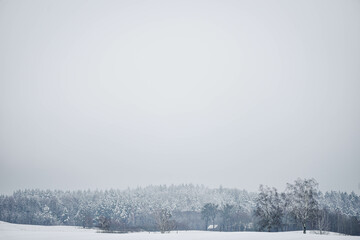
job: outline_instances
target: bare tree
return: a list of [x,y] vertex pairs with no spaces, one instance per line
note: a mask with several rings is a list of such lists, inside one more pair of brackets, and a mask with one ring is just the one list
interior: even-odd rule
[[103,230],[105,231],[109,231],[111,226],[111,218],[109,217],[103,216],[103,215],[98,217],[98,227]]
[[259,220],[258,223],[261,230],[266,229],[270,232],[273,227],[277,230],[281,227],[283,211],[281,204],[281,196],[277,192],[276,188],[270,188],[261,184],[259,188],[260,192],[256,200],[255,216],[257,216]]
[[171,211],[167,209],[158,209],[160,210],[156,211],[155,216],[156,222],[161,233],[163,233],[170,232],[174,227],[174,222],[170,220],[172,216]]
[[318,193],[318,184],[315,179],[297,179],[294,184],[287,184],[287,188],[286,191],[290,200],[291,204],[290,209],[291,207],[291,212],[296,220],[298,222],[302,225],[303,229],[303,233],[306,234],[306,230],[307,224],[310,220],[315,220],[318,209],[318,199],[317,201]]
[[316,224],[319,229],[321,235],[322,234],[325,233],[322,231],[325,231],[329,229],[329,223],[328,212],[326,208],[322,208],[324,209],[319,210],[317,215]]

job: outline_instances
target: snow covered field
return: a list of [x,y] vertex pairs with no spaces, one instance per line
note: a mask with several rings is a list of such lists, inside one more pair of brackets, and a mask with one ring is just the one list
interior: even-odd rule
[[258,240],[295,240],[299,239],[303,240],[307,239],[314,240],[325,240],[360,239],[360,237],[338,235],[334,233],[326,235],[320,235],[312,233],[304,235],[300,232],[287,232],[275,233],[253,232],[234,232],[230,233],[220,232],[184,231],[176,232],[172,232],[168,234],[152,233],[147,232],[123,234],[98,233],[93,229],[85,229],[68,226],[44,226],[28,225],[12,224],[0,221],[0,240],[23,240],[21,239],[37,240],[47,239],[52,240],[90,240],[94,239],[105,240],[144,240],[224,240],[236,240],[241,239]]

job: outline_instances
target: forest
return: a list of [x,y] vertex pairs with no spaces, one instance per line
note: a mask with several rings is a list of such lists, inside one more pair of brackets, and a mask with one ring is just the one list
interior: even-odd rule
[[150,186],[123,190],[97,190],[75,191],[45,190],[33,189],[19,190],[10,195],[0,195],[0,220],[12,223],[44,225],[72,225],[87,228],[96,227],[103,231],[116,232],[159,231],[163,233],[174,230],[242,231],[285,231],[302,230],[305,234],[307,230],[316,230],[322,233],[328,231],[337,232],[352,235],[360,235],[360,198],[355,192],[350,193],[333,191],[323,193],[319,191],[317,182],[313,179],[297,179],[294,183],[288,184],[284,191],[280,192],[275,188],[261,185],[257,193],[221,187],[215,188],[209,188],[203,185],[195,185],[191,184]]

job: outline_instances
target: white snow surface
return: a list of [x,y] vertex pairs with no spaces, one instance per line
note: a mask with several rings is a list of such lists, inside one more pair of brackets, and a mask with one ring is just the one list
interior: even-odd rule
[[40,240],[44,239],[53,240],[90,240],[94,239],[105,240],[173,240],[238,240],[242,239],[257,240],[318,240],[316,239],[323,240],[360,239],[360,237],[354,236],[345,236],[334,233],[330,233],[326,235],[321,235],[310,232],[305,235],[300,232],[281,232],[277,233],[257,232],[217,232],[195,231],[185,231],[173,232],[165,234],[161,234],[157,232],[142,232],[121,234],[109,233],[99,233],[94,229],[86,229],[70,226],[45,226],[29,225],[13,224],[0,221],[0,240]]

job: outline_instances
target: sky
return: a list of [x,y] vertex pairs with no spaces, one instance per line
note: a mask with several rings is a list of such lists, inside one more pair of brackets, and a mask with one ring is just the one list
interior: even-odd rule
[[281,189],[298,178],[316,178],[322,191],[336,190],[360,193],[360,1],[274,1],[138,1],[46,0],[20,1],[0,0],[0,194],[10,194],[16,190],[28,188],[71,190],[86,189],[121,189],[160,184],[203,184],[209,187],[228,187],[257,191],[260,183]]

